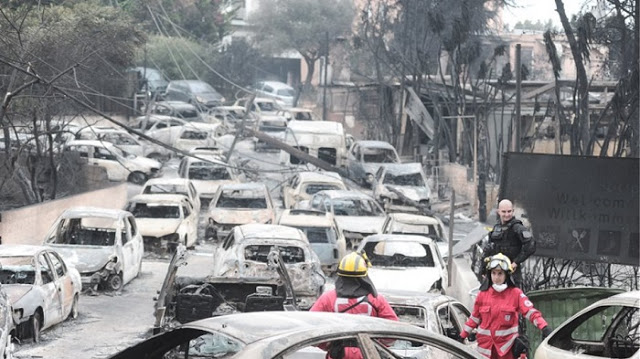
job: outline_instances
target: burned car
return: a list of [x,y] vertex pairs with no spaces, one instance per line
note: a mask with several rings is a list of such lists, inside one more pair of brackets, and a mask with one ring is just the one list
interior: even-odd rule
[[364,239],[356,251],[366,253],[372,265],[368,272],[369,276],[379,291],[394,291],[409,290],[422,293],[432,292],[441,294],[448,285],[448,279],[445,264],[433,240],[422,236],[383,234],[370,236]]
[[239,313],[197,321],[158,335],[134,345],[114,355],[110,359],[159,358],[259,358],[263,359],[288,358],[314,358],[323,359],[329,357],[321,347],[334,346],[350,346],[360,348],[363,359],[416,358],[432,359],[439,358],[457,358],[464,359],[485,358],[478,353],[453,340],[418,327],[385,319],[363,315],[346,315],[339,313],[315,312],[263,312],[261,313]]
[[169,178],[163,177],[161,178],[151,179],[146,182],[141,190],[140,194],[180,194],[186,196],[190,201],[194,209],[194,211],[199,212],[201,208],[201,202],[199,196],[199,194],[192,181],[188,179],[178,178]]
[[11,302],[7,294],[0,283],[0,358],[5,359],[9,359],[13,358],[14,346],[12,340],[14,333],[14,326]]
[[442,256],[447,258],[449,244],[448,233],[441,219],[436,216],[426,216],[408,213],[389,213],[384,223],[381,232],[383,234],[401,234],[425,236],[431,238],[435,241]]
[[83,286],[94,290],[102,288],[114,291],[119,290],[139,274],[142,264],[143,248],[142,237],[138,229],[135,219],[131,213],[123,210],[89,207],[74,207],[64,211],[54,223],[45,239],[45,244],[60,254],[66,262],[73,265],[80,273]]
[[206,238],[220,239],[226,237],[235,226],[250,223],[256,223],[273,224],[275,221],[275,210],[272,198],[267,187],[264,183],[250,182],[249,183],[233,184],[225,184],[220,186],[209,207],[208,221],[205,233]]
[[143,194],[135,196],[128,201],[127,208],[135,217],[144,242],[145,251],[160,253],[174,250],[178,243],[182,244],[190,248],[194,246],[197,241],[198,223],[198,214],[186,196],[177,194],[172,195],[168,194],[159,195],[153,194]]
[[300,201],[309,200],[312,195],[322,190],[347,190],[346,186],[340,175],[334,172],[320,172],[304,171],[296,174],[287,180],[287,181],[282,187],[282,198],[285,209],[293,208]]
[[14,322],[16,326],[16,335],[19,339],[30,338],[39,343],[41,331],[63,321],[68,318],[76,318],[78,314],[78,303],[82,285],[79,272],[72,266],[68,266],[59,254],[52,249],[40,246],[24,245],[0,245],[0,281],[12,304]]
[[193,155],[196,157],[183,157],[178,168],[178,175],[182,178],[191,180],[200,197],[201,207],[207,207],[214,197],[219,186],[224,184],[239,183],[238,175],[224,162],[220,156],[212,153],[206,154],[200,152]]
[[278,272],[269,266],[269,256],[272,251],[278,252],[290,278],[296,306],[302,309],[309,309],[322,292],[326,279],[322,271],[320,260],[313,250],[305,234],[300,230],[292,227],[269,224],[248,224],[235,227],[224,240],[214,255],[216,259],[213,272],[215,276],[229,278],[257,278],[274,279],[278,278]]
[[[430,293],[420,293],[409,291],[381,291],[380,293],[385,297],[398,317],[399,321],[414,325],[429,330],[430,332],[442,334],[454,340],[460,341],[459,335],[462,331],[465,324],[470,315],[470,311],[460,302],[456,299],[446,295]],[[466,343],[473,342],[473,337],[471,340]]]
[[380,167],[376,173],[373,183],[373,197],[384,207],[387,212],[409,212],[430,214],[431,204],[430,200],[431,192],[427,183],[427,179],[422,167],[419,163],[407,163],[405,164],[389,164]]
[[347,170],[351,179],[366,187],[371,186],[374,180],[374,177],[380,166],[392,163],[400,163],[400,158],[395,149],[390,143],[382,141],[355,141],[351,146],[347,154]]
[[386,217],[385,212],[374,199],[364,193],[344,190],[328,190],[321,191],[312,196],[306,207],[320,211],[332,213],[343,232],[346,241],[347,249],[355,249],[363,238],[370,235],[379,233]]

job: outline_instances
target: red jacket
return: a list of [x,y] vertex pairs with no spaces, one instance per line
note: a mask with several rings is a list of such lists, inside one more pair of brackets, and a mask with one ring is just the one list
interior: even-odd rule
[[[365,315],[393,320],[398,320],[397,316],[387,301],[382,295],[374,296],[369,294],[366,300],[360,302],[364,298],[338,298],[335,289],[322,294],[317,300],[309,311],[348,313],[348,314]],[[358,348],[346,347],[344,359],[361,359],[362,355]],[[360,303],[346,311],[344,310],[359,302]],[[325,350],[327,349],[321,345],[320,347]]]
[[478,327],[476,335],[479,353],[490,358],[493,346],[500,357],[509,354],[518,334],[518,312],[540,329],[548,325],[541,314],[522,291],[516,287],[509,287],[502,292],[497,292],[491,286],[488,290],[479,292],[474,305],[473,311],[465,325],[461,337],[466,338],[474,328]]

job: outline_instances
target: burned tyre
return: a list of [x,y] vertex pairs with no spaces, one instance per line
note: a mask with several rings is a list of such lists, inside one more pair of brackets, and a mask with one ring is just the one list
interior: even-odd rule
[[147,177],[144,173],[137,171],[136,172],[132,172],[128,177],[128,181],[138,185],[141,185],[145,183],[147,179]]
[[30,333],[34,343],[39,343],[41,339],[41,332],[43,319],[41,314],[40,311],[36,311],[29,321],[29,325],[31,333]]
[[111,290],[112,291],[117,291],[121,289],[123,285],[122,273],[117,273],[119,274],[114,274],[109,277],[106,283],[107,289]]

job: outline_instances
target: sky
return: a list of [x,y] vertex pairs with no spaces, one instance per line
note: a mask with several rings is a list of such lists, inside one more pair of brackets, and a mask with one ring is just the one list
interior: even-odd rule
[[[516,6],[504,9],[503,16],[503,22],[511,28],[519,21],[523,21],[528,19],[535,23],[539,19],[543,24],[550,18],[556,26],[561,29],[561,25],[558,14],[555,10],[556,9],[555,0],[513,0]],[[590,1],[580,0],[564,0],[563,2],[567,16],[570,20],[573,14],[578,13],[584,4]]]

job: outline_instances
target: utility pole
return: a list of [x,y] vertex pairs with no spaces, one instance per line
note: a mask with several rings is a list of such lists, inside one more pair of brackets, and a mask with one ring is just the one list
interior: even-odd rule
[[514,152],[521,152],[521,85],[522,81],[521,70],[521,44],[516,44],[515,68],[516,74],[516,93],[515,124],[514,128],[515,132],[514,148]]
[[326,96],[327,88],[327,80],[328,76],[327,74],[328,70],[329,48],[329,33],[325,31],[325,50],[324,69],[323,78],[324,76],[323,85],[323,108],[322,117],[323,121],[327,121],[327,94]]

